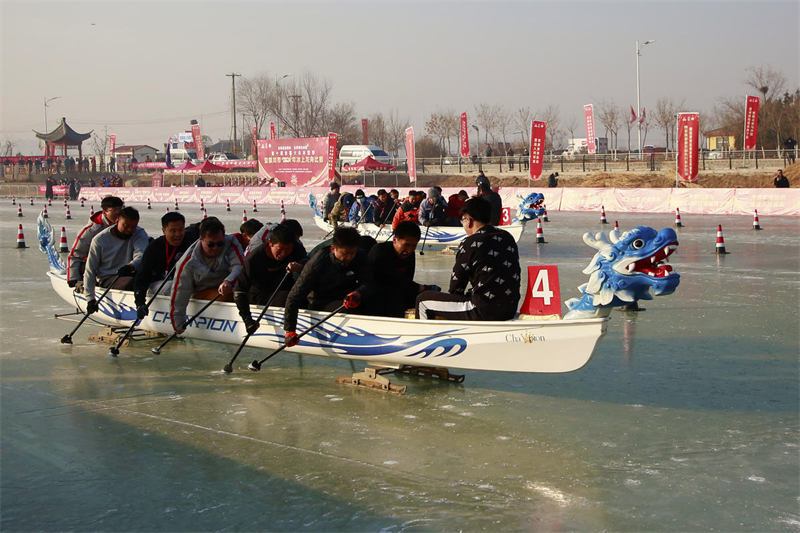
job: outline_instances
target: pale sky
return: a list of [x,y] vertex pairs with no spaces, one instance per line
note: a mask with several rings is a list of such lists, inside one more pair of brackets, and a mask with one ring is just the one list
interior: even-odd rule
[[643,49],[640,61],[642,106],[650,109],[661,96],[687,100],[686,111],[710,112],[718,97],[745,96],[749,89],[742,83],[748,66],[770,66],[787,76],[789,89],[798,88],[799,2],[676,2],[654,1],[620,2],[298,2],[47,2],[2,0],[2,107],[0,139],[13,139],[24,155],[39,153],[32,129],[44,131],[44,99],[59,96],[47,108],[48,130],[63,117],[79,132],[107,129],[117,135],[117,144],[147,144],[161,149],[169,136],[188,128],[190,118],[199,119],[204,133],[215,141],[231,137],[230,73],[279,75],[312,72],[333,82],[333,102],[355,102],[360,117],[396,109],[422,134],[429,112],[448,107],[474,115],[476,103],[500,104],[507,108],[559,106],[562,120],[582,116],[582,105],[613,99],[625,112],[636,103],[636,40],[657,40]]

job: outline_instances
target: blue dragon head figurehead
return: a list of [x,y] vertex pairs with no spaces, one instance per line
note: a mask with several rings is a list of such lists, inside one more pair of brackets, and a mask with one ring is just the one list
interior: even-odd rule
[[516,216],[512,222],[521,223],[537,218],[542,217],[544,213],[544,194],[533,192],[523,199],[521,196],[517,196],[522,200],[518,207]]
[[668,258],[678,247],[677,235],[673,229],[665,228],[658,232],[648,226],[639,226],[621,235],[615,230],[610,232],[608,238],[601,232],[594,235],[587,233],[583,236],[584,242],[598,250],[588,267],[582,271],[590,276],[589,282],[578,288],[584,295],[579,299],[575,298],[565,302],[570,310],[564,319],[607,316],[612,308],[628,304],[642,299],[649,300],[654,296],[668,295],[675,291],[680,281],[680,277],[667,262]]

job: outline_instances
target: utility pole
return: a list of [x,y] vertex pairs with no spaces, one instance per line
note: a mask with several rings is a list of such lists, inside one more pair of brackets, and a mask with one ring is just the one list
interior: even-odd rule
[[235,97],[235,78],[241,76],[241,74],[232,73],[225,75],[232,78],[232,99],[233,135],[233,152],[238,155],[237,142],[236,110]]
[[294,101],[295,122],[294,126],[295,134],[299,139],[300,136],[298,127],[299,119],[299,101],[303,96],[298,94],[289,95]]

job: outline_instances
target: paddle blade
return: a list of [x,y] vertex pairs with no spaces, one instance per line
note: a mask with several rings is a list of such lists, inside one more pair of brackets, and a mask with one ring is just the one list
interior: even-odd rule
[[248,365],[248,369],[255,372],[260,371],[261,367],[261,365],[258,360],[254,360],[253,362]]

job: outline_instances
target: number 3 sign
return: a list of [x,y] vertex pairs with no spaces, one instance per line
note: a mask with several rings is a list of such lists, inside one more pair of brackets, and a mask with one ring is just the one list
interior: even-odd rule
[[535,315],[540,316],[561,314],[561,303],[558,267],[554,265],[546,266],[528,266],[528,284],[524,300],[519,314]]
[[502,226],[510,225],[512,222],[511,211],[511,207],[502,208],[501,217],[499,225]]

